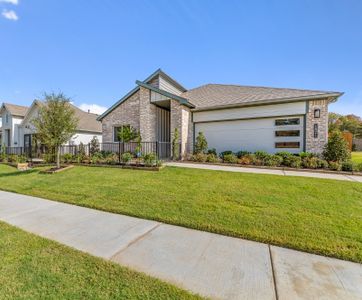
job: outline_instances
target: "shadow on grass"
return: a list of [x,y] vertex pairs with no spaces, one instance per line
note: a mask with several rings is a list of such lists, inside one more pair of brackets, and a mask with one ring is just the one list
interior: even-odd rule
[[18,171],[6,173],[1,173],[0,175],[0,179],[1,177],[5,177],[20,176],[25,175],[33,173],[36,173],[40,171],[35,169],[29,169],[31,170],[23,171]]

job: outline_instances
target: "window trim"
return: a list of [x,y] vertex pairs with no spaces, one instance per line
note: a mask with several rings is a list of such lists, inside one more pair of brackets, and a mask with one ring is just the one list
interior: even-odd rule
[[[275,142],[275,148],[278,149],[299,149],[300,147],[300,142],[298,141],[286,141],[282,142]],[[295,144],[295,146],[290,146],[290,144]],[[284,145],[281,145],[282,144]]]
[[[299,129],[294,129],[296,130],[276,130],[275,133],[275,137],[300,137],[301,134]],[[289,132],[293,132],[297,133],[295,134],[278,135],[278,133],[287,133]]]
[[[300,125],[301,121],[300,123],[300,117],[296,118],[291,118],[275,119],[274,124],[276,126],[293,126]],[[297,121],[298,122],[294,124],[290,124],[291,120]],[[277,125],[278,121],[281,121],[285,123],[283,124],[278,124]]]
[[318,138],[319,132],[319,127],[317,123],[316,122],[313,126],[313,136],[315,139]]

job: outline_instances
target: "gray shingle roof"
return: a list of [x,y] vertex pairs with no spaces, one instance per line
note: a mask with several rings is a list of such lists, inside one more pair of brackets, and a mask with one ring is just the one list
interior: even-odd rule
[[28,109],[28,107],[27,106],[23,106],[7,103],[3,103],[3,106],[12,114],[10,115],[24,117]]
[[196,106],[196,109],[204,109],[212,107],[254,104],[266,102],[276,102],[286,100],[284,101],[300,98],[319,97],[323,96],[338,97],[342,93],[326,91],[306,90],[299,89],[277,88],[264,87],[214,84],[208,84],[187,91],[181,94],[180,96],[187,99]]
[[75,112],[75,116],[77,117],[79,121],[78,123],[77,130],[82,131],[98,132],[101,133],[102,131],[102,126],[101,122],[97,120],[98,115],[91,113],[86,112],[73,105],[71,105],[73,108]]

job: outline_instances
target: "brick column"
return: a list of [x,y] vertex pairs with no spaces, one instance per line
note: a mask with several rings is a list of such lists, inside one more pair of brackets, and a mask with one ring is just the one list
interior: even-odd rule
[[142,141],[147,142],[156,142],[156,106],[150,103],[150,90],[140,86],[140,99],[139,103],[140,119],[140,132]]

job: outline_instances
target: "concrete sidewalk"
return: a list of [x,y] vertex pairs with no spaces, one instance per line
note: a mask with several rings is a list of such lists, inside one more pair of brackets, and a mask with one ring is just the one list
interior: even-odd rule
[[25,230],[89,253],[135,269],[201,295],[219,299],[362,299],[362,265],[355,263],[314,255],[264,244],[165,224],[157,222],[124,216],[18,194],[0,192],[0,220],[19,227]]
[[207,164],[196,163],[176,162],[166,162],[165,165],[169,166],[200,169],[224,171],[245,173],[266,174],[274,175],[291,176],[307,177],[327,179],[331,179],[347,181],[360,182],[362,183],[362,176],[354,175],[337,174],[317,172],[300,171],[296,171],[276,169],[270,169],[256,168],[236,166],[227,166]]

